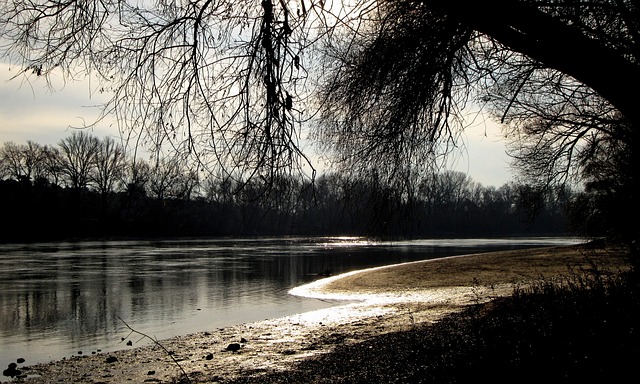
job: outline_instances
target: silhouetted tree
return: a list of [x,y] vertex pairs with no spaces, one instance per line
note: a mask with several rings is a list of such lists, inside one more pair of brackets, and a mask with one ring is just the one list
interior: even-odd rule
[[640,235],[638,227],[634,225],[629,225],[629,221],[622,219],[640,214],[639,199],[640,188],[637,175],[638,153],[636,145],[620,137],[624,135],[636,136],[637,132],[629,132],[630,126],[620,127],[618,134],[614,135],[602,135],[596,140],[590,140],[583,150],[581,161],[582,173],[585,179],[585,191],[573,205],[572,210],[573,222],[584,224],[581,229],[588,235],[606,235],[611,238],[622,240],[638,239]]
[[60,186],[63,177],[62,166],[62,162],[61,155],[59,149],[53,146],[46,145],[43,147],[42,166],[42,172],[40,175],[41,178],[52,184],[56,186]]
[[122,182],[126,185],[125,189],[128,196],[132,198],[135,197],[146,197],[148,190],[148,185],[151,175],[151,168],[148,163],[140,159],[133,159],[135,160],[126,162],[122,174],[123,179]]
[[82,189],[86,188],[90,180],[92,170],[95,164],[95,157],[98,152],[99,144],[99,140],[91,135],[84,131],[77,131],[72,133],[69,137],[62,139],[59,144],[60,150],[60,168],[64,176],[64,178],[68,186],[74,189]]
[[5,142],[0,152],[0,168],[4,178],[11,178],[18,181],[21,178],[26,176],[23,163],[23,152],[20,147],[13,142]]
[[149,190],[152,196],[159,200],[163,200],[168,195],[172,183],[179,175],[179,171],[176,161],[162,160],[155,163],[157,164],[151,170],[149,181]]
[[114,191],[116,183],[122,179],[121,175],[124,170],[125,155],[124,150],[113,138],[107,136],[98,141],[97,148],[93,160],[94,166],[90,175],[90,181],[94,184],[101,195],[105,196],[109,193]]
[[42,146],[34,142],[29,140],[26,145],[17,144],[13,142],[6,142],[0,150],[0,167],[4,175],[15,180],[33,181],[45,174],[44,159],[45,154]]

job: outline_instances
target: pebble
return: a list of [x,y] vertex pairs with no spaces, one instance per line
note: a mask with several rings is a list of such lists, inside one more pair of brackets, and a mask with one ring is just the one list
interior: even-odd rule
[[15,363],[11,363],[7,366],[9,367],[3,371],[3,375],[13,377],[21,375],[22,373],[21,371],[17,369],[17,364]]
[[105,361],[107,362],[105,363],[114,363],[118,361],[117,357],[113,356],[108,356],[110,357],[107,357]]

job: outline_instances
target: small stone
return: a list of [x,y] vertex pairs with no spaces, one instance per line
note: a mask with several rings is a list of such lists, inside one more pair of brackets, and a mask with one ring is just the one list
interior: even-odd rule
[[207,360],[211,360],[213,359],[213,355],[214,354],[210,353],[206,355],[205,358]]
[[238,351],[241,349],[241,345],[238,343],[232,343],[228,345],[226,349],[228,351],[234,351],[232,352]]
[[110,356],[106,358],[106,363],[114,363],[118,361],[117,357],[113,356]]
[[243,337],[240,342],[243,343],[247,343],[247,339]]
[[133,344],[131,340],[130,339],[127,343],[126,342],[127,346],[132,346]]
[[81,350],[77,352],[78,355],[82,355],[83,353]]
[[15,363],[11,363],[7,366],[9,367],[3,371],[3,375],[6,376],[13,377],[21,375],[22,373],[21,371],[17,369],[17,364]]
[[17,361],[18,364],[24,363],[25,361],[25,359],[23,358],[18,358]]
[[154,370],[149,370],[147,373],[147,375],[155,375],[156,371]]

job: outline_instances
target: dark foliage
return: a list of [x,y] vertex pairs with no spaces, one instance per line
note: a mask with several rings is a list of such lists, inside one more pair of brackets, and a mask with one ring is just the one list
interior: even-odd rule
[[574,221],[587,223],[584,232],[604,232],[610,238],[619,241],[630,242],[637,241],[640,237],[638,226],[630,225],[628,221],[620,218],[627,217],[636,217],[640,212],[640,189],[637,176],[638,152],[638,133],[629,126],[617,126],[618,133],[611,137],[600,138],[586,148],[582,157],[586,189],[592,197],[587,203],[593,204],[593,209],[587,209],[571,212],[581,218]]
[[319,177],[315,186],[305,185],[293,179],[282,179],[274,187],[249,182],[239,194],[220,193],[215,196],[172,197],[158,198],[133,188],[104,194],[92,189],[64,188],[41,180],[37,182],[8,180],[0,181],[0,206],[6,228],[0,236],[0,241],[28,241],[120,237],[179,237],[279,235],[359,235],[387,237],[416,236],[497,236],[567,234],[567,223],[565,209],[567,201],[561,194],[547,194],[537,202],[535,216],[529,215],[531,203],[527,198],[525,186],[505,185],[498,189],[473,183],[465,174],[455,172],[435,175],[423,181],[419,190],[409,200],[398,191],[370,178],[351,178],[336,174]]

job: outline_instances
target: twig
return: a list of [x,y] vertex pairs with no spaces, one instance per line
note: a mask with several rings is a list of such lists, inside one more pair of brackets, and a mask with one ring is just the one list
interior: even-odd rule
[[174,363],[181,371],[185,378],[188,383],[191,383],[191,381],[183,367],[182,367],[172,353],[165,348],[158,340],[146,334],[141,332],[134,329],[126,323],[123,319],[118,316],[118,319],[131,331],[127,337],[132,334],[137,334],[141,336],[141,340],[146,338],[152,341],[155,345],[159,347],[169,356],[170,356]]
[[412,327],[415,327],[416,324],[412,309],[410,306],[407,306],[406,309],[408,313],[409,318],[411,322]]

